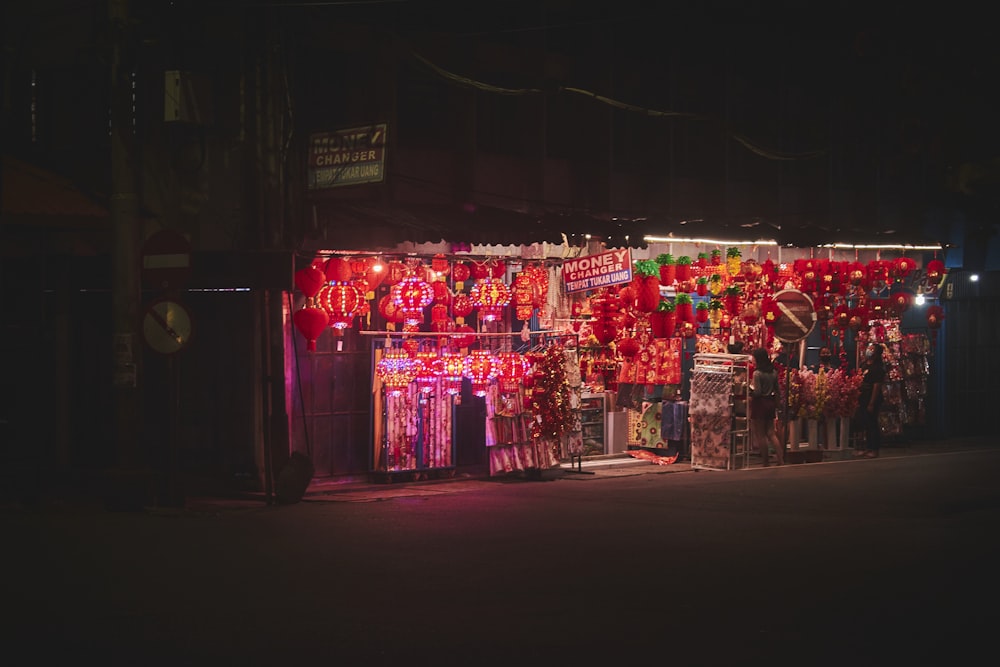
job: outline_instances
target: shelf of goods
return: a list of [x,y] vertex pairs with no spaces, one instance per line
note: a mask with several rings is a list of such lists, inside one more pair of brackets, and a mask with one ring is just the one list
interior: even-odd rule
[[691,465],[695,469],[731,470],[747,467],[749,463],[750,437],[747,410],[749,398],[749,368],[752,358],[748,355],[710,354],[695,354],[691,376],[691,387],[689,404]]

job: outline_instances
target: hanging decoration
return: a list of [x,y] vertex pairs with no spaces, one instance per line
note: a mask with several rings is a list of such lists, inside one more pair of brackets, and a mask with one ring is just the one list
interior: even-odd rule
[[547,444],[555,457],[559,457],[562,436],[571,430],[573,422],[570,389],[567,378],[563,346],[552,345],[547,347],[535,365],[530,407],[536,418],[532,422],[532,438]]
[[454,351],[446,351],[440,353],[438,365],[438,372],[444,385],[444,389],[448,394],[455,395],[461,392],[462,384],[464,376],[464,367],[465,355]]
[[328,314],[324,309],[310,305],[300,309],[293,314],[293,320],[296,327],[307,341],[307,350],[311,352],[316,350],[316,341],[329,322]]
[[466,263],[458,262],[451,268],[451,276],[454,281],[455,289],[456,291],[460,292],[464,290],[464,281],[468,280],[471,274],[470,268]]
[[497,353],[496,358],[498,369],[498,384],[502,393],[516,393],[522,385],[523,380],[530,368],[529,362],[518,352],[509,351]]
[[451,311],[455,318],[457,324],[461,325],[465,323],[465,317],[472,313],[474,307],[471,299],[467,294],[461,293],[457,293],[453,298],[451,306]]
[[472,287],[470,293],[470,297],[474,306],[478,308],[481,319],[485,321],[494,321],[502,318],[504,308],[510,303],[511,297],[510,289],[502,281],[491,276],[487,276]]
[[531,318],[533,311],[533,303],[534,291],[529,276],[526,272],[522,271],[515,276],[512,286],[512,299],[515,306],[515,315],[518,320],[526,321]]
[[352,274],[351,266],[349,261],[341,257],[334,256],[329,258],[326,262],[324,270],[327,280],[331,281],[346,282],[351,280]]
[[326,284],[327,280],[324,272],[316,266],[310,266],[296,271],[294,278],[295,285],[307,299],[315,296],[322,287]]
[[419,324],[423,322],[423,309],[432,303],[434,295],[432,286],[416,275],[408,275],[390,288],[390,295],[392,300],[402,311],[403,320],[405,324]]
[[387,330],[395,330],[395,325],[403,322],[402,312],[393,300],[389,293],[381,298],[378,305],[378,309],[380,314],[386,322]]
[[416,375],[416,364],[407,351],[400,348],[386,350],[376,366],[376,372],[390,396],[400,396],[414,379]]
[[472,345],[475,341],[475,330],[470,326],[466,324],[461,324],[455,327],[455,333],[449,337],[453,345],[457,348],[466,348]]
[[328,313],[330,326],[338,330],[350,327],[354,318],[357,314],[360,306],[364,301],[362,293],[352,284],[348,282],[332,281],[327,285],[321,288],[316,298],[318,305]]
[[419,391],[424,394],[428,394],[433,391],[437,383],[439,376],[439,371],[440,357],[436,351],[428,350],[419,350],[413,358],[415,369],[415,380]]
[[489,385],[499,374],[499,367],[495,358],[489,350],[479,349],[471,352],[464,358],[463,375],[471,380],[474,396],[485,396]]

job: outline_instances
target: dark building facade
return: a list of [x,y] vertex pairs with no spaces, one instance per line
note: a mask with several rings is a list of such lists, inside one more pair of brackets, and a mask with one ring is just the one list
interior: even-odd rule
[[[584,234],[639,247],[647,234],[771,238],[798,248],[834,242],[940,242],[967,248],[952,269],[986,271],[976,289],[957,287],[953,295],[964,315],[946,320],[947,340],[959,352],[942,389],[954,405],[981,406],[996,386],[995,374],[976,370],[976,383],[960,381],[995,356],[996,286],[989,269],[994,227],[989,154],[947,134],[960,126],[936,126],[925,102],[939,79],[905,64],[922,62],[867,22],[835,21],[822,33],[781,30],[769,19],[711,11],[648,15],[630,3],[511,3],[494,15],[459,16],[448,3],[59,3],[4,7],[4,156],[45,172],[46,188],[23,206],[14,207],[15,176],[5,167],[3,202],[5,410],[9,452],[42,478],[55,468],[73,477],[121,464],[123,455],[153,472],[155,491],[165,498],[178,474],[216,490],[267,487],[288,459],[289,406],[285,405],[284,296],[292,290],[292,273],[318,249],[391,248],[404,241],[509,244],[582,242]],[[377,124],[387,126],[385,173],[380,182],[319,190],[307,187],[310,135]],[[175,290],[142,283],[143,241],[162,228],[181,234],[191,245],[191,269]],[[158,354],[142,341],[141,320],[152,303],[165,297],[181,301],[191,314],[192,334],[177,355]],[[331,397],[353,439],[366,439],[364,407],[352,394]],[[987,427],[983,410],[949,410],[952,433],[978,432]],[[330,360],[340,373],[364,378],[369,360],[358,347]],[[131,419],[121,416],[123,390],[137,408]],[[359,444],[343,466],[361,469]],[[955,214],[973,234],[955,236]],[[121,209],[120,201],[135,194],[135,209]]]

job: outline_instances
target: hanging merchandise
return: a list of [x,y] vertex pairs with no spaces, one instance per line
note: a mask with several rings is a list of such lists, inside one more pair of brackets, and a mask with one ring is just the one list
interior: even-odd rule
[[453,395],[460,394],[464,375],[464,369],[465,355],[458,352],[449,351],[445,351],[440,353],[438,365],[439,373],[447,393]]
[[433,287],[415,274],[411,274],[401,280],[390,288],[391,301],[401,310],[404,324],[422,324],[424,319],[423,310],[432,303],[434,296]]
[[320,289],[316,298],[317,304],[328,313],[330,325],[335,329],[343,329],[351,326],[352,321],[357,315],[364,300],[362,292],[353,284],[334,280]]
[[500,369],[497,360],[489,350],[484,349],[472,350],[465,358],[463,372],[465,377],[471,380],[474,395],[482,397],[486,395],[486,391],[490,383],[498,376]]
[[416,370],[414,379],[420,392],[424,394],[429,394],[436,388],[439,377],[440,369],[440,357],[436,351],[426,350],[419,350],[413,358],[414,365]]
[[321,308],[313,306],[307,306],[300,309],[293,314],[293,320],[296,327],[307,341],[307,350],[311,352],[316,351],[316,342],[318,338],[329,323],[329,319],[326,311]]
[[655,261],[647,260],[635,260],[634,265],[634,272],[633,285],[636,297],[636,311],[643,313],[650,313],[656,310],[660,301],[660,289],[659,266]]
[[313,298],[327,282],[326,276],[322,270],[314,266],[310,266],[296,271],[294,278],[295,285],[303,294],[307,298]]
[[507,394],[516,393],[521,387],[525,376],[530,369],[530,364],[520,353],[512,351],[506,351],[496,354],[498,386],[501,392]]
[[382,358],[376,363],[376,372],[380,380],[384,385],[388,394],[394,396],[400,396],[415,378],[417,370],[415,362],[406,351],[400,348],[391,348],[383,353]]
[[488,275],[473,285],[470,292],[470,297],[473,305],[479,309],[480,318],[484,321],[492,321],[502,319],[503,315],[503,310],[511,301],[511,291],[502,280]]

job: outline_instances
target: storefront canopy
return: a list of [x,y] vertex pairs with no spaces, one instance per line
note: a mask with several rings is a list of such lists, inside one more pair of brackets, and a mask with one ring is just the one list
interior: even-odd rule
[[941,243],[941,239],[931,238],[921,229],[881,229],[870,225],[838,227],[798,218],[777,221],[754,217],[709,217],[692,219],[604,217],[578,212],[529,213],[486,206],[434,205],[360,202],[318,202],[313,204],[315,238],[307,240],[305,251],[331,247],[340,250],[388,250],[405,243],[438,243],[486,245],[530,245],[535,243],[576,244],[586,235],[603,240],[610,247],[646,247],[651,240],[707,238],[722,241],[773,241],[788,247],[812,247],[834,243],[926,246]]

